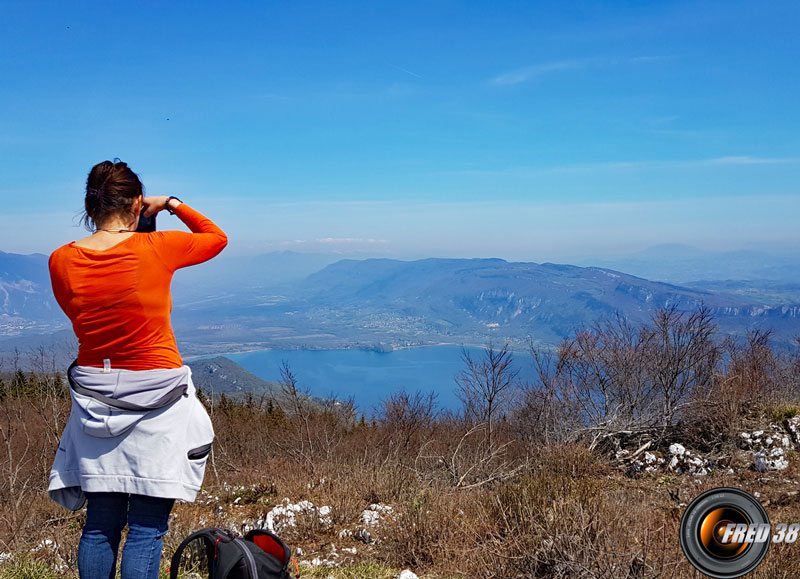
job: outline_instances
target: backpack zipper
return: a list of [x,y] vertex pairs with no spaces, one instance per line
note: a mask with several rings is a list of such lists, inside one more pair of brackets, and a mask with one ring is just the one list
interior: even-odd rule
[[251,571],[251,579],[258,579],[256,564],[253,555],[242,540],[238,538],[235,538],[234,541],[244,553],[249,567]]

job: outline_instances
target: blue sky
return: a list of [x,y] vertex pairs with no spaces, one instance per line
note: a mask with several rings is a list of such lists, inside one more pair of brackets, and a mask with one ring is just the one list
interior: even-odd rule
[[[10,2],[0,1],[0,170],[0,251],[45,252],[86,234],[74,225],[88,168],[102,160],[119,156],[141,175],[149,194],[177,195],[217,221],[230,236],[230,253],[253,253],[286,249],[394,256],[490,256],[539,261],[629,252],[660,243],[685,243],[708,249],[797,248],[800,204],[799,6],[796,2],[335,2],[121,3]],[[174,218],[162,217],[159,228],[173,227]]]

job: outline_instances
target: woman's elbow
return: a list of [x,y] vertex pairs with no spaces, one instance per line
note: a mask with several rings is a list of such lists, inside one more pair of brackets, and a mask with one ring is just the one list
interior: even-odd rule
[[226,234],[220,230],[218,238],[218,252],[220,252],[227,246],[228,242],[228,238]]

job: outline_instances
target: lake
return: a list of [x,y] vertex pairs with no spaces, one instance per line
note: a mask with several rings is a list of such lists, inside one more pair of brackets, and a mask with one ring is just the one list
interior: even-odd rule
[[[404,349],[386,352],[351,349],[339,350],[264,350],[226,356],[261,378],[270,381],[280,381],[279,371],[282,361],[287,361],[298,382],[298,387],[320,397],[353,398],[359,412],[371,415],[389,395],[402,389],[412,393],[418,391],[436,393],[438,407],[455,410],[460,407],[454,379],[464,369],[460,346],[431,346]],[[526,353],[517,353],[514,360],[524,376],[530,372],[530,356]],[[479,359],[483,352],[482,348],[466,348],[473,358]]]

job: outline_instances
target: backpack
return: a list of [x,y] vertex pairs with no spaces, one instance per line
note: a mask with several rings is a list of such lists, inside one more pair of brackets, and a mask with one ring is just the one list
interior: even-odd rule
[[259,529],[249,531],[244,538],[235,537],[230,531],[219,528],[207,528],[190,534],[179,546],[171,560],[170,571],[170,579],[177,579],[184,551],[190,543],[200,540],[202,547],[200,559],[205,559],[208,565],[200,565],[207,568],[209,579],[291,579],[288,568],[290,561],[295,563],[296,579],[300,578],[299,569],[291,556],[291,551],[283,541],[271,532]]

